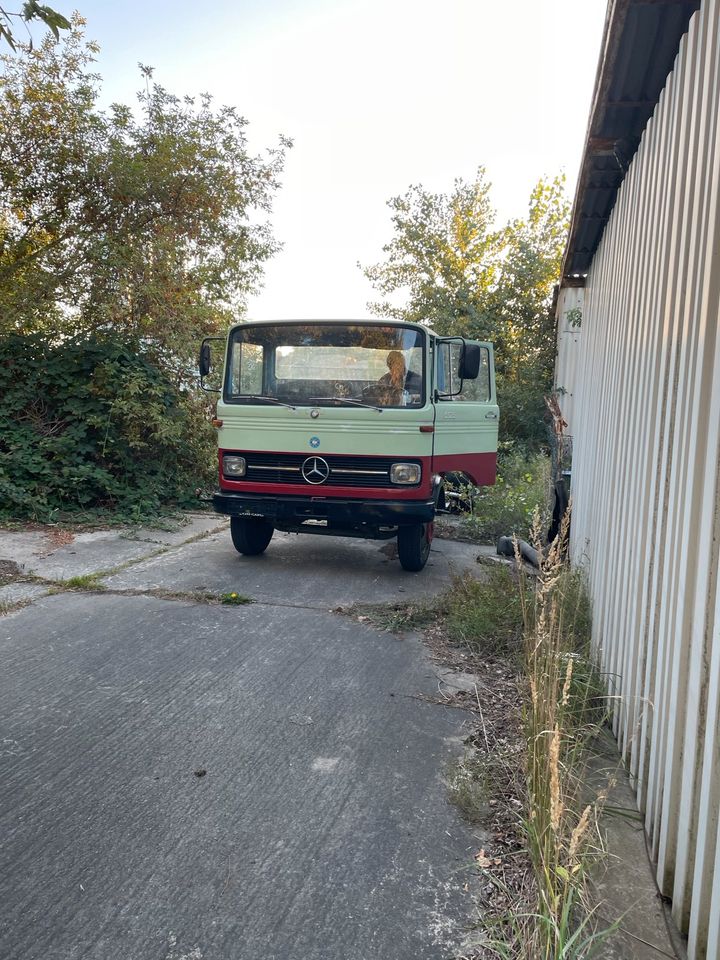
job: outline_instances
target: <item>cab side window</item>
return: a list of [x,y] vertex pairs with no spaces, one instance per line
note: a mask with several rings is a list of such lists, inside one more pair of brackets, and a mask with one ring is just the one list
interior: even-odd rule
[[464,402],[487,403],[491,401],[491,387],[489,351],[487,347],[481,347],[481,356],[479,373],[477,379],[460,381],[458,374],[462,349],[462,345],[458,340],[438,344],[437,381],[437,389],[440,394],[453,394],[453,396],[440,399]]
[[438,343],[437,366],[437,389],[439,394],[452,393],[452,388],[451,358],[450,344],[446,343]]
[[[482,347],[480,353],[480,367],[477,379],[463,381],[462,392],[455,398],[459,400],[481,403],[489,403],[491,398],[490,365],[488,348]],[[459,352],[458,350],[457,361],[454,369],[456,374],[459,362]],[[456,390],[460,385],[457,380]]]

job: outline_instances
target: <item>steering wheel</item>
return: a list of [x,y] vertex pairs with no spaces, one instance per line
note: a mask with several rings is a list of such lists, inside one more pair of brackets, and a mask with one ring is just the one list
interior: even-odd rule
[[362,391],[362,395],[363,399],[375,402],[381,402],[387,405],[396,405],[399,401],[402,391],[388,384],[376,383],[366,386]]

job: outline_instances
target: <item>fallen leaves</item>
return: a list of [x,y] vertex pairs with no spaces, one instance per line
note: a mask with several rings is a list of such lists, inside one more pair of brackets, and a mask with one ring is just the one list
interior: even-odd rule
[[494,866],[498,866],[502,865],[502,859],[498,857],[487,856],[484,848],[482,848],[474,855],[474,859],[479,868],[484,869],[488,869]]

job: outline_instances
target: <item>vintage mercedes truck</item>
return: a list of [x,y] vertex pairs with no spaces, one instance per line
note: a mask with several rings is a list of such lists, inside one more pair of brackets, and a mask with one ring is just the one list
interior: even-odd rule
[[[479,486],[495,482],[498,423],[492,344],[435,335],[429,328],[411,323],[367,320],[246,322],[232,328],[227,339],[217,411],[219,488],[212,501],[216,512],[230,516],[232,543],[244,555],[259,555],[269,546],[274,530],[377,539],[397,538],[398,556],[403,569],[417,572],[425,566],[432,541],[434,516],[444,503],[444,478],[461,474]],[[213,368],[209,337],[202,345],[200,355],[201,384]]]

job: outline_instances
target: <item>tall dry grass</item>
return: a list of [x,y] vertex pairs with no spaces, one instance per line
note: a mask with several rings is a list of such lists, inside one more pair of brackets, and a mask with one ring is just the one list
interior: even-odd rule
[[524,626],[527,703],[525,718],[527,742],[527,806],[525,829],[536,882],[536,902],[533,908],[512,923],[514,943],[501,953],[526,960],[581,960],[591,957],[614,928],[598,929],[586,886],[589,866],[603,853],[597,824],[598,814],[605,798],[604,791],[587,802],[582,791],[585,749],[604,718],[605,702],[601,680],[593,663],[590,644],[591,611],[583,576],[569,569],[566,560],[570,514],[568,510],[557,539],[543,551],[540,515],[536,513],[533,528],[534,545],[541,555],[541,567],[533,588],[524,578],[516,545]]

